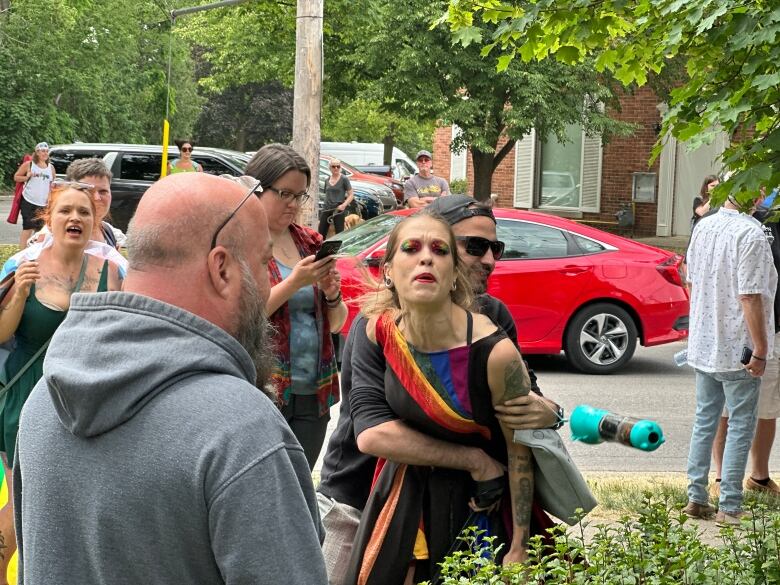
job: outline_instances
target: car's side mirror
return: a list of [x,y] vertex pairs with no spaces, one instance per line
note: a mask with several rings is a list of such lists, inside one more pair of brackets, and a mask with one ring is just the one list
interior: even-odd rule
[[382,247],[375,250],[369,254],[364,258],[364,262],[367,266],[372,267],[379,267],[384,259],[386,252],[386,247]]

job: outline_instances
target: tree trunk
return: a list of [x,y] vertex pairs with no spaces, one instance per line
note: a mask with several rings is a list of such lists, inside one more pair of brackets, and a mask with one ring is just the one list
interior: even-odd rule
[[237,131],[235,145],[235,149],[242,152],[246,151],[247,134],[245,125],[242,123],[240,128]]
[[482,152],[472,148],[470,149],[472,157],[474,170],[474,183],[473,194],[474,198],[480,201],[485,201],[490,199],[492,187],[492,178],[494,170],[494,154],[489,152]]
[[392,126],[388,135],[384,137],[383,142],[384,146],[383,155],[383,165],[392,165],[392,153],[394,145],[394,137],[392,133],[393,129]]

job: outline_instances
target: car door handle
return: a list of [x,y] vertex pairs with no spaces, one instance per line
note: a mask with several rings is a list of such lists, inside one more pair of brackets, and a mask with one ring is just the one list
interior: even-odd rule
[[559,273],[569,276],[575,276],[589,270],[589,268],[575,265],[568,265],[559,269]]

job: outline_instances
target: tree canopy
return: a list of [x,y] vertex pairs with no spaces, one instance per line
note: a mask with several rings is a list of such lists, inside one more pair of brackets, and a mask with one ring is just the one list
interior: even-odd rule
[[[160,142],[165,109],[167,58],[170,37],[166,14],[154,0],[52,0],[44,5],[34,0],[13,0],[9,11],[0,18],[0,167],[8,171],[16,168],[23,152],[30,152],[37,142],[45,140],[51,143],[81,141]],[[174,37],[174,51],[171,119],[182,133],[189,133],[201,107],[193,76],[193,66],[188,47]]]
[[[734,139],[722,158],[725,166],[736,173],[716,192],[716,199],[732,193],[742,202],[756,197],[759,187],[780,184],[780,42],[780,0],[544,0],[451,0],[442,20],[448,22],[456,40],[466,47],[476,43],[499,71],[507,71],[513,62],[544,62],[550,60],[570,64],[592,60],[598,71],[611,73],[625,85],[646,83],[650,74],[662,72],[682,60],[685,74],[669,94],[669,108],[664,119],[664,130],[693,147],[712,140],[716,133],[726,131]],[[493,28],[486,34],[485,25]]]
[[[383,109],[418,119],[436,119],[445,124],[456,124],[462,131],[453,146],[455,150],[470,149],[475,169],[474,196],[483,200],[490,195],[493,172],[519,138],[536,128],[539,136],[555,135],[563,142],[569,124],[581,124],[588,133],[607,135],[627,128],[603,114],[603,102],[612,102],[612,91],[589,64],[569,65],[556,62],[512,62],[501,72],[487,65],[478,45],[466,43],[461,47],[454,46],[448,30],[443,26],[431,26],[432,17],[447,8],[446,1],[410,0],[373,2],[372,18],[360,20],[355,24],[360,42],[358,50],[345,52],[341,58],[343,70],[360,73],[369,81],[364,90],[368,95],[381,96]],[[496,26],[490,23],[480,23],[471,27],[486,36],[491,35]],[[499,150],[498,145],[503,136],[510,140]]]

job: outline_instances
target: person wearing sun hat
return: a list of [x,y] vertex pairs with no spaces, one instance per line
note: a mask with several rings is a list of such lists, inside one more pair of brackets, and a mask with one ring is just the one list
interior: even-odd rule
[[418,172],[404,183],[404,198],[408,207],[413,208],[418,208],[427,206],[437,198],[449,194],[449,186],[446,180],[440,177],[434,176],[432,172],[432,156],[430,152],[426,150],[421,150],[417,153],[416,160],[418,168]]

